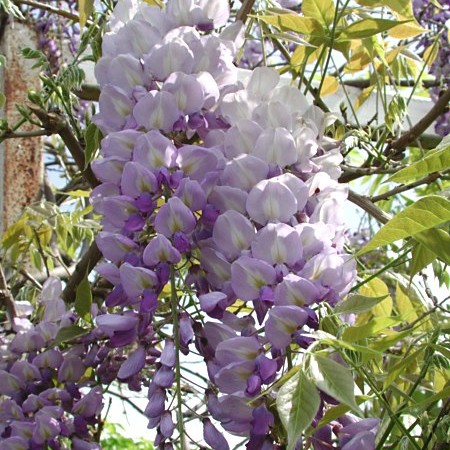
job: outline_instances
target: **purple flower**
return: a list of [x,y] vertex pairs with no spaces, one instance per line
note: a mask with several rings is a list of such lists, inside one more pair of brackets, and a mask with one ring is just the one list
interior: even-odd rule
[[117,374],[117,378],[120,380],[125,380],[133,376],[141,371],[145,364],[146,353],[144,348],[140,346],[128,356],[126,360],[122,364]]
[[281,350],[290,344],[292,338],[292,334],[300,327],[306,324],[308,317],[307,312],[296,306],[276,306],[269,311],[269,316],[265,324],[266,335],[269,341],[275,349]]
[[162,435],[167,439],[169,439],[172,435],[174,431],[175,426],[172,419],[172,415],[170,412],[166,411],[161,417],[160,422],[159,429]]
[[173,197],[168,200],[168,202],[161,207],[155,218],[155,230],[160,233],[169,238],[173,236],[176,232],[180,231],[186,234],[190,233],[194,230],[196,223],[195,217],[188,207],[177,197]]
[[266,178],[269,172],[269,168],[268,164],[259,158],[251,155],[244,155],[239,156],[228,162],[220,178],[221,184],[240,189],[247,192],[253,189],[254,186]]
[[29,445],[27,440],[23,438],[18,436],[13,436],[15,437],[10,437],[2,440],[0,444],[0,450],[27,450],[29,449]]
[[231,268],[231,284],[233,289],[237,296],[243,300],[248,301],[257,299],[259,297],[261,288],[268,285],[272,285],[275,281],[276,277],[275,269],[266,262],[247,256],[242,256],[232,263]]
[[214,450],[229,450],[229,446],[227,442],[223,436],[212,423],[210,419],[203,419],[203,436],[206,443]]
[[58,373],[58,382],[77,382],[84,374],[86,370],[86,367],[80,357],[76,356],[66,357],[60,367]]
[[243,251],[248,249],[255,235],[255,228],[247,218],[241,214],[232,210],[230,210],[219,216],[214,225],[213,232],[213,239],[219,251],[220,251],[231,261],[237,258]]
[[61,429],[59,422],[54,418],[44,414],[39,414],[35,416],[35,427],[33,432],[32,439],[35,444],[44,444],[48,440],[53,438],[60,433]]
[[120,277],[123,288],[128,297],[132,299],[136,299],[143,295],[144,291],[147,289],[152,289],[158,286],[158,278],[154,271],[141,267],[135,267],[127,263],[123,263],[120,268]]
[[148,130],[154,129],[166,131],[172,131],[174,123],[177,121],[180,116],[180,112],[177,105],[176,99],[173,94],[165,91],[160,92],[156,91],[150,91],[138,101],[133,110],[133,116],[138,126]]
[[179,153],[177,159],[177,163],[182,170],[190,179],[200,181],[204,179],[206,174],[215,171],[218,165],[218,156],[214,150],[190,145],[185,145],[179,149]]
[[72,413],[80,415],[86,418],[99,415],[103,406],[102,401],[103,400],[101,388],[97,386],[90,391],[79,400],[75,403],[72,409]]
[[143,260],[145,264],[151,267],[155,266],[161,262],[168,262],[172,264],[176,264],[181,260],[181,256],[179,252],[163,234],[157,234],[150,242],[145,249],[143,255]]
[[273,265],[278,264],[286,264],[293,267],[302,257],[302,249],[300,235],[296,229],[288,225],[281,223],[270,223],[258,231],[256,238],[251,245],[253,257],[263,260]]
[[274,178],[275,179],[263,180],[254,186],[249,193],[246,204],[246,208],[249,216],[259,224],[264,225],[270,222],[289,222],[292,217],[298,210],[297,204],[297,200],[293,192],[285,184]]
[[16,376],[9,373],[3,370],[0,370],[0,394],[8,396],[12,396],[15,394],[20,392],[25,386],[25,381]]
[[135,103],[128,97],[127,93],[120,88],[112,85],[106,85],[101,92],[99,102],[99,113],[93,117],[93,121],[100,129],[105,134],[122,130],[126,125],[128,119],[132,112]]
[[[166,80],[173,72],[181,72],[188,74],[192,72],[194,61],[194,56],[188,45],[180,38],[175,37],[169,41],[166,36],[166,42],[155,45],[148,55],[144,56],[144,63],[145,69],[151,76],[160,81]],[[156,129],[161,127],[152,127]]]

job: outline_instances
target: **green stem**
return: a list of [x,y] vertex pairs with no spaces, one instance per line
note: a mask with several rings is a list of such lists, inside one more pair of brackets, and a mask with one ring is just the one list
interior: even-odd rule
[[362,286],[386,271],[388,269],[397,264],[400,264],[401,259],[407,255],[410,251],[410,249],[407,249],[406,251],[397,258],[389,263],[379,270],[377,271],[366,279],[362,281],[356,285],[351,289],[351,293],[356,291]]
[[[394,412],[393,412],[389,403],[385,398],[383,394],[379,392],[374,382],[369,376],[369,372],[362,369],[356,366],[355,369],[358,373],[366,382],[380,402],[381,402],[391,418],[392,422],[396,422],[395,423],[404,435],[408,438],[412,445],[416,450],[421,450],[416,441],[411,437],[403,424]],[[380,443],[384,442],[382,439]],[[376,448],[379,450],[379,447]]]
[[175,345],[176,355],[175,369],[176,381],[177,412],[177,417],[180,445],[181,450],[186,450],[185,443],[185,434],[183,420],[182,402],[181,383],[180,349],[179,321],[178,314],[178,304],[177,289],[175,277],[175,270],[173,266],[171,268],[170,280],[171,290],[171,304],[173,324],[173,332]]
[[[423,365],[420,373],[415,382],[407,394],[410,399],[411,397],[425,376],[432,361],[433,356],[435,351],[434,347],[429,347],[427,350],[427,354]],[[397,416],[408,406],[408,402],[404,402],[397,410],[391,418],[391,420],[383,435],[380,440],[376,450],[382,450],[382,445],[386,442],[389,435],[395,424],[398,420]],[[432,340],[434,344],[438,336],[436,335]]]

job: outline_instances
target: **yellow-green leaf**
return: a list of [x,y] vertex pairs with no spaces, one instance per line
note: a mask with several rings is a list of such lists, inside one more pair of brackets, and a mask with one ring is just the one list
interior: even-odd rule
[[429,229],[442,225],[450,220],[450,202],[444,198],[435,195],[422,198],[396,215],[376,233],[372,239],[363,249],[358,252],[358,256],[372,250],[392,243],[398,240],[410,237]]
[[326,26],[330,26],[333,22],[335,13],[335,9],[334,4],[332,0],[303,0],[302,5],[302,12],[305,17],[309,17],[313,18],[317,20],[321,23]]
[[376,317],[370,321],[366,324],[361,326],[351,327],[346,328],[343,333],[342,340],[349,342],[356,342],[371,336],[378,335],[382,331],[394,325],[401,323],[401,320],[396,318],[390,317]]
[[334,94],[338,90],[339,84],[337,78],[332,76],[326,75],[322,85],[320,92],[321,96],[325,96]]
[[405,183],[415,181],[432,173],[450,169],[450,138],[446,137],[448,145],[440,150],[431,152],[424,158],[399,171],[388,178],[389,182]]
[[407,293],[404,287],[397,283],[396,288],[396,305],[399,313],[404,321],[411,323],[418,319],[418,316],[415,310],[414,306]]
[[379,297],[370,297],[359,295],[349,295],[345,300],[338,303],[334,309],[334,314],[347,314],[364,312],[370,310],[379,303],[385,299],[388,295],[384,295]]
[[445,263],[450,266],[450,236],[448,232],[442,229],[436,229],[432,228],[421,233],[415,234],[414,239],[423,245],[431,251]]
[[437,258],[436,254],[424,245],[418,242],[412,249],[412,260],[410,272],[410,280],[419,272],[426,267],[431,263]]
[[363,89],[357,98],[354,105],[355,110],[358,110],[365,102],[371,95],[374,90],[376,86],[374,85],[373,85]]
[[434,62],[437,56],[439,51],[439,47],[440,47],[438,42],[435,42],[426,48],[423,55],[423,59],[427,66],[430,67]]
[[90,195],[90,191],[80,190],[76,190],[74,191],[66,191],[68,192],[61,191],[57,191],[57,192],[62,194],[67,195],[74,198],[88,198]]
[[378,303],[372,307],[371,311],[374,316],[381,317],[389,317],[392,312],[393,302],[389,292],[388,286],[379,278],[375,278],[364,284],[359,290],[359,293],[364,296],[373,298],[386,297],[380,302],[376,302]]
[[88,19],[94,10],[94,0],[78,0],[79,14],[79,18],[80,26],[82,29],[86,23]]
[[[417,350],[405,358],[401,359],[398,363],[393,366],[389,368],[386,378],[383,384],[385,390],[392,386],[392,385],[402,373],[411,373],[411,365],[413,370],[417,365],[417,360],[421,354],[425,351],[423,347]],[[406,369],[410,369],[409,371]]]
[[375,19],[371,18],[369,19],[363,19],[359,21],[353,23],[343,30],[339,35],[338,41],[342,41],[356,39],[362,39],[367,38],[388,30],[400,24],[405,23],[399,21],[383,19]]
[[258,16],[258,19],[268,24],[283,30],[287,30],[310,36],[322,37],[325,35],[325,31],[320,22],[315,19],[307,17],[302,17],[296,14],[282,14],[280,15]]
[[87,277],[84,277],[78,286],[76,290],[75,309],[79,316],[88,322],[90,320],[91,314],[92,296],[91,287]]
[[358,4],[363,6],[376,7],[386,7],[400,16],[406,18],[412,18],[413,16],[412,4],[411,0],[356,0]]
[[398,39],[404,39],[417,36],[418,35],[428,31],[424,28],[419,25],[415,20],[410,22],[401,24],[394,27],[388,32],[389,36]]
[[88,329],[84,329],[80,327],[75,325],[70,326],[64,327],[59,330],[56,336],[54,341],[54,345],[57,346],[63,343],[90,333]]

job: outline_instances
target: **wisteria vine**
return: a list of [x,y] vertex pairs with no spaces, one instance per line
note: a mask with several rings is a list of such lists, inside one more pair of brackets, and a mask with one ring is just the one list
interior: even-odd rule
[[[104,136],[101,145],[101,157],[91,165],[101,184],[92,191],[91,200],[103,223],[96,242],[105,259],[96,269],[113,287],[102,308],[92,308],[96,327],[74,347],[61,351],[55,341],[59,329],[76,319],[65,311],[57,281],[50,280],[42,294],[45,311],[42,322],[34,328],[28,320],[10,345],[10,355],[2,361],[0,394],[9,397],[0,403],[2,441],[0,449],[62,448],[65,438],[72,440],[74,449],[100,448],[89,431],[99,424],[102,396],[99,386],[118,380],[136,391],[147,385],[149,428],[157,429],[155,444],[159,449],[186,448],[180,383],[181,355],[196,350],[204,359],[210,384],[207,394],[208,416],[203,414],[204,440],[214,450],[230,449],[224,434],[217,427],[246,438],[246,449],[282,449],[286,439],[277,427],[274,400],[278,391],[272,386],[291,364],[293,349],[307,349],[313,340],[310,333],[319,327],[318,305],[325,302],[332,307],[350,291],[356,276],[355,260],[344,251],[345,233],[341,209],[347,197],[347,185],[339,184],[340,144],[324,133],[335,117],[310,104],[299,90],[283,83],[275,70],[260,67],[250,72],[247,81],[239,83],[234,59],[243,41],[242,23],[229,24],[228,3],[218,0],[170,0],[164,9],[129,0],[117,4],[102,42],[103,55],[94,69],[101,88],[99,111],[93,120]],[[374,448],[377,419],[358,420],[349,415],[321,428],[309,438],[315,449],[336,448],[347,450]],[[326,405],[336,401],[322,391],[322,405],[312,425],[317,426]]]

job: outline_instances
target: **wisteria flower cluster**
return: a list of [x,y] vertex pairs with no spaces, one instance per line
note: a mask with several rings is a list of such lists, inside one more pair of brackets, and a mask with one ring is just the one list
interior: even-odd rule
[[[283,374],[292,349],[307,348],[313,340],[311,333],[320,326],[317,305],[326,301],[331,307],[349,292],[356,276],[354,259],[344,252],[345,233],[341,209],[347,197],[347,186],[338,183],[341,158],[338,142],[326,136],[326,129],[336,118],[314,106],[295,88],[284,84],[276,70],[261,67],[250,72],[245,82],[239,82],[234,59],[242,42],[243,24],[229,24],[228,3],[220,0],[170,0],[163,9],[132,0],[118,2],[102,45],[103,54],[94,71],[101,88],[98,114],[92,119],[102,132],[101,157],[91,165],[101,184],[92,191],[91,201],[103,224],[96,242],[105,259],[96,269],[113,287],[101,308],[91,308],[96,327],[68,349],[55,344],[57,333],[76,319],[60,299],[61,286],[51,278],[43,290],[43,315],[39,326],[25,320],[2,357],[0,376],[2,449],[61,448],[64,438],[72,440],[74,448],[99,448],[89,437],[89,432],[98,422],[103,399],[100,385],[119,380],[135,391],[147,386],[149,428],[156,428],[156,447],[167,450],[184,437],[180,396],[180,355],[196,350],[204,359],[210,384],[207,394],[208,415],[202,415],[205,442],[214,449],[225,450],[230,446],[216,423],[229,433],[247,438],[246,449],[278,449],[283,440],[277,430],[273,383]],[[337,442],[331,431],[339,437],[339,449],[373,448],[376,425],[372,420],[355,421],[348,416],[317,431],[310,442],[318,450]],[[322,403],[312,426],[318,424],[326,405],[335,401],[322,392]],[[188,304],[182,299],[189,294],[193,300]],[[220,35],[212,31],[222,27]]]
[[[117,378],[137,388],[143,380],[143,367],[154,367],[148,394],[149,427],[156,428],[159,448],[170,449],[175,425],[167,398],[175,380],[180,351],[188,354],[191,341],[205,359],[212,388],[208,396],[208,411],[228,432],[248,437],[247,449],[273,448],[274,416],[262,391],[277,379],[291,344],[306,348],[311,341],[304,332],[319,327],[314,305],[326,301],[332,306],[348,292],[355,278],[355,261],[343,252],[344,236],[342,206],[347,196],[347,187],[337,182],[341,157],[337,142],[325,136],[325,129],[336,119],[309,103],[297,89],[283,84],[276,70],[257,68],[240,84],[233,61],[241,39],[241,24],[229,25],[217,36],[210,31],[227,24],[229,13],[226,1],[173,0],[163,9],[129,1],[119,3],[103,41],[103,55],[95,69],[101,87],[100,110],[93,120],[104,134],[100,157],[92,167],[101,184],[91,194],[95,210],[102,215],[103,230],[96,241],[106,260],[97,269],[115,287],[105,300],[110,312],[97,316],[97,326],[108,340],[108,347],[117,353],[126,346],[134,350],[116,372]],[[198,297],[197,313],[184,312],[177,301],[174,282],[184,278],[186,290],[194,287]],[[171,285],[172,336],[162,339],[161,327],[153,319],[168,305],[164,288]],[[208,418],[204,420],[204,440],[214,449],[228,449],[227,441]],[[199,313],[207,314],[213,321],[200,320]]]
[[[44,53],[47,57],[50,69],[52,73],[56,73],[64,61],[63,55],[65,47],[73,56],[77,51],[79,46],[80,34],[80,29],[78,23],[73,23],[68,20],[57,15],[55,13],[34,7],[28,7],[26,11],[34,22],[38,37],[38,46]],[[77,2],[73,0],[68,0],[63,2],[49,1],[48,6],[57,8],[58,4],[66,11],[75,14],[76,10]]]
[[64,349],[59,348],[56,338],[61,329],[72,325],[77,318],[72,312],[68,311],[64,302],[60,297],[62,290],[61,281],[50,277],[43,286],[40,307],[41,321],[36,325],[26,317],[16,317],[13,326],[14,333],[4,336],[0,352],[0,450],[54,449],[67,448],[64,443],[71,442],[74,450],[94,450],[100,448],[98,444],[92,441],[92,429],[97,426],[103,404],[102,390],[88,374],[102,362],[97,345],[93,345],[93,335],[78,345]]

